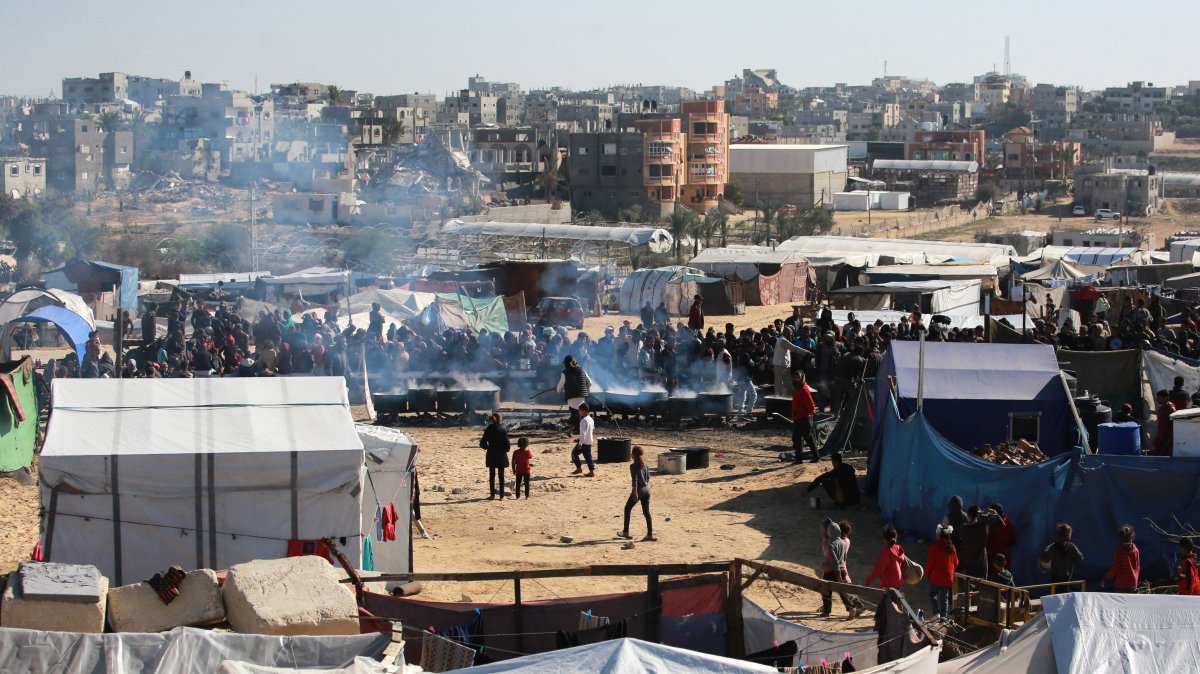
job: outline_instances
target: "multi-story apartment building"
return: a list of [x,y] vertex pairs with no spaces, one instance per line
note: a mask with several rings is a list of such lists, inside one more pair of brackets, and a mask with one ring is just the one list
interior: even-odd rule
[[1081,158],[1081,147],[1079,143],[1071,141],[1040,141],[1029,127],[1022,126],[1010,130],[1005,136],[1003,147],[1003,164],[1006,175],[1011,178],[1034,178],[1046,180],[1060,180],[1070,177],[1075,166],[1079,165]]
[[1114,87],[1106,88],[1103,95],[1105,101],[1117,104],[1121,110],[1137,113],[1150,113],[1160,106],[1168,104],[1173,96],[1173,87],[1155,87],[1152,82],[1134,81],[1123,87]]
[[254,161],[266,158],[268,148],[275,132],[274,103],[271,99],[258,100],[244,92],[231,90],[221,84],[204,83],[200,96],[172,96],[165,102],[160,133],[160,141],[164,148],[176,148],[179,141],[206,138],[212,140],[212,148],[219,152],[222,164],[243,161]]
[[1078,168],[1075,175],[1075,203],[1084,205],[1091,213],[1098,209],[1109,209],[1137,217],[1154,214],[1158,209],[1163,191],[1163,176],[1146,170],[1126,169],[1110,169],[1102,164],[1087,164]]
[[87,110],[94,104],[120,101],[128,98],[128,75],[118,72],[101,73],[95,78],[82,77],[78,78],[63,78],[62,83],[62,99],[74,110]]
[[1080,142],[1085,152],[1095,155],[1108,155],[1115,154],[1126,155],[1147,154],[1174,142],[1175,133],[1164,131],[1160,120],[1154,114],[1089,114],[1081,113],[1076,115],[1067,135],[1069,139]]
[[46,158],[18,157],[0,157],[0,194],[16,199],[39,195],[45,192],[47,185]]
[[552,168],[556,168],[557,149],[550,146],[534,127],[482,127],[472,130],[472,168],[480,171],[501,189],[507,189],[508,185],[523,185],[531,183],[543,173],[548,164]]
[[689,101],[681,104],[682,129],[686,137],[687,150],[686,154],[687,168],[684,174],[684,192],[682,199],[686,205],[702,213],[718,205],[728,178],[728,134],[729,120],[721,101]]
[[456,123],[465,117],[468,125],[473,126],[481,124],[507,124],[506,99],[493,95],[476,92],[469,89],[463,89],[455,96],[445,98],[438,117],[439,122],[448,123]]
[[909,160],[930,160],[981,161],[985,154],[985,132],[981,130],[944,130],[942,131],[918,131],[911,142],[906,143],[905,158]]
[[1001,108],[1010,101],[1013,92],[1011,77],[992,73],[982,77],[978,84],[977,95],[977,100],[982,111],[987,112]]
[[[599,211],[609,218],[617,218],[620,210],[651,209],[657,202],[648,200],[646,167],[644,163],[645,136],[639,130],[590,133],[574,133],[569,136],[569,177],[572,207],[575,212]],[[674,203],[674,179],[668,181],[669,205]],[[661,212],[651,212],[652,217],[661,217]],[[652,183],[663,181],[659,176]]]
[[758,86],[746,87],[741,91],[736,93],[733,98],[733,106],[735,114],[757,117],[763,117],[778,108],[779,96],[777,92],[766,90]]
[[35,152],[47,156],[48,185],[59,192],[98,191],[103,184],[105,161],[106,134],[90,119],[62,118],[47,124],[47,135],[43,146],[34,145]]

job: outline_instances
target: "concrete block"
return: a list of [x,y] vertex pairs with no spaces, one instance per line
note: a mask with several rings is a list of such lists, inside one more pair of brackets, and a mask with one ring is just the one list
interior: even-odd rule
[[181,626],[201,626],[222,622],[225,618],[225,610],[216,572],[206,569],[188,572],[179,586],[180,594],[168,605],[163,603],[154,589],[145,582],[114,588],[108,592],[108,609],[111,626],[115,632],[162,632]]
[[84,603],[75,598],[66,600],[44,599],[25,599],[21,590],[18,574],[12,574],[0,602],[0,627],[99,634],[104,631],[107,600],[108,579],[100,575],[99,582],[99,600],[92,603]]
[[88,565],[25,561],[20,563],[17,575],[23,599],[29,600],[73,601],[81,603],[94,604],[101,599],[100,581],[102,577],[97,567]]
[[357,606],[352,591],[338,582],[345,574],[321,558],[312,555],[274,560],[257,560],[230,567],[223,589],[227,620],[238,633],[273,635],[339,635],[358,634]]

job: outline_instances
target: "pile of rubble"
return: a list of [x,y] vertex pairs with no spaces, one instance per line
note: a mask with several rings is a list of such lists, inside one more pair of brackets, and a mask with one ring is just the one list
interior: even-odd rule
[[1037,446],[1023,439],[1012,442],[1003,442],[993,447],[990,443],[985,443],[974,449],[971,453],[990,462],[1002,465],[1028,465],[1042,462],[1048,458]]

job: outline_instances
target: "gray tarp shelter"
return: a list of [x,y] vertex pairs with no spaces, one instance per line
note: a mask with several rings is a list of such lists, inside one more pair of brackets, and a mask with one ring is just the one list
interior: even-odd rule
[[365,479],[363,446],[351,417],[345,384],[341,377],[278,377],[266,378],[126,379],[55,379],[52,385],[52,414],[39,464],[42,545],[46,561],[95,565],[117,585],[145,579],[170,566],[222,569],[249,560],[285,557],[290,540],[345,539],[344,552],[354,565],[361,562],[361,503]]
[[633,246],[648,245],[653,252],[667,252],[673,243],[673,237],[667,229],[647,227],[613,226],[491,222],[477,223],[466,223],[456,220],[444,226],[441,233],[449,235],[465,235],[584,241],[618,243]]
[[633,272],[625,279],[621,288],[619,307],[621,313],[637,315],[647,301],[653,307],[657,308],[660,302],[665,304],[672,316],[687,315],[694,295],[698,293],[696,279],[705,277],[704,272],[698,269],[682,266],[669,266],[652,269],[640,269]]

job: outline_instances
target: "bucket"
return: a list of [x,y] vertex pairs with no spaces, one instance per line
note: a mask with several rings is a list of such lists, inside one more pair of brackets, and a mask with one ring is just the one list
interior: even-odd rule
[[821,508],[821,500],[819,496],[809,496],[809,510],[817,510]]
[[683,474],[686,470],[686,455],[672,452],[658,454],[658,472],[662,474],[669,474],[676,475]]

